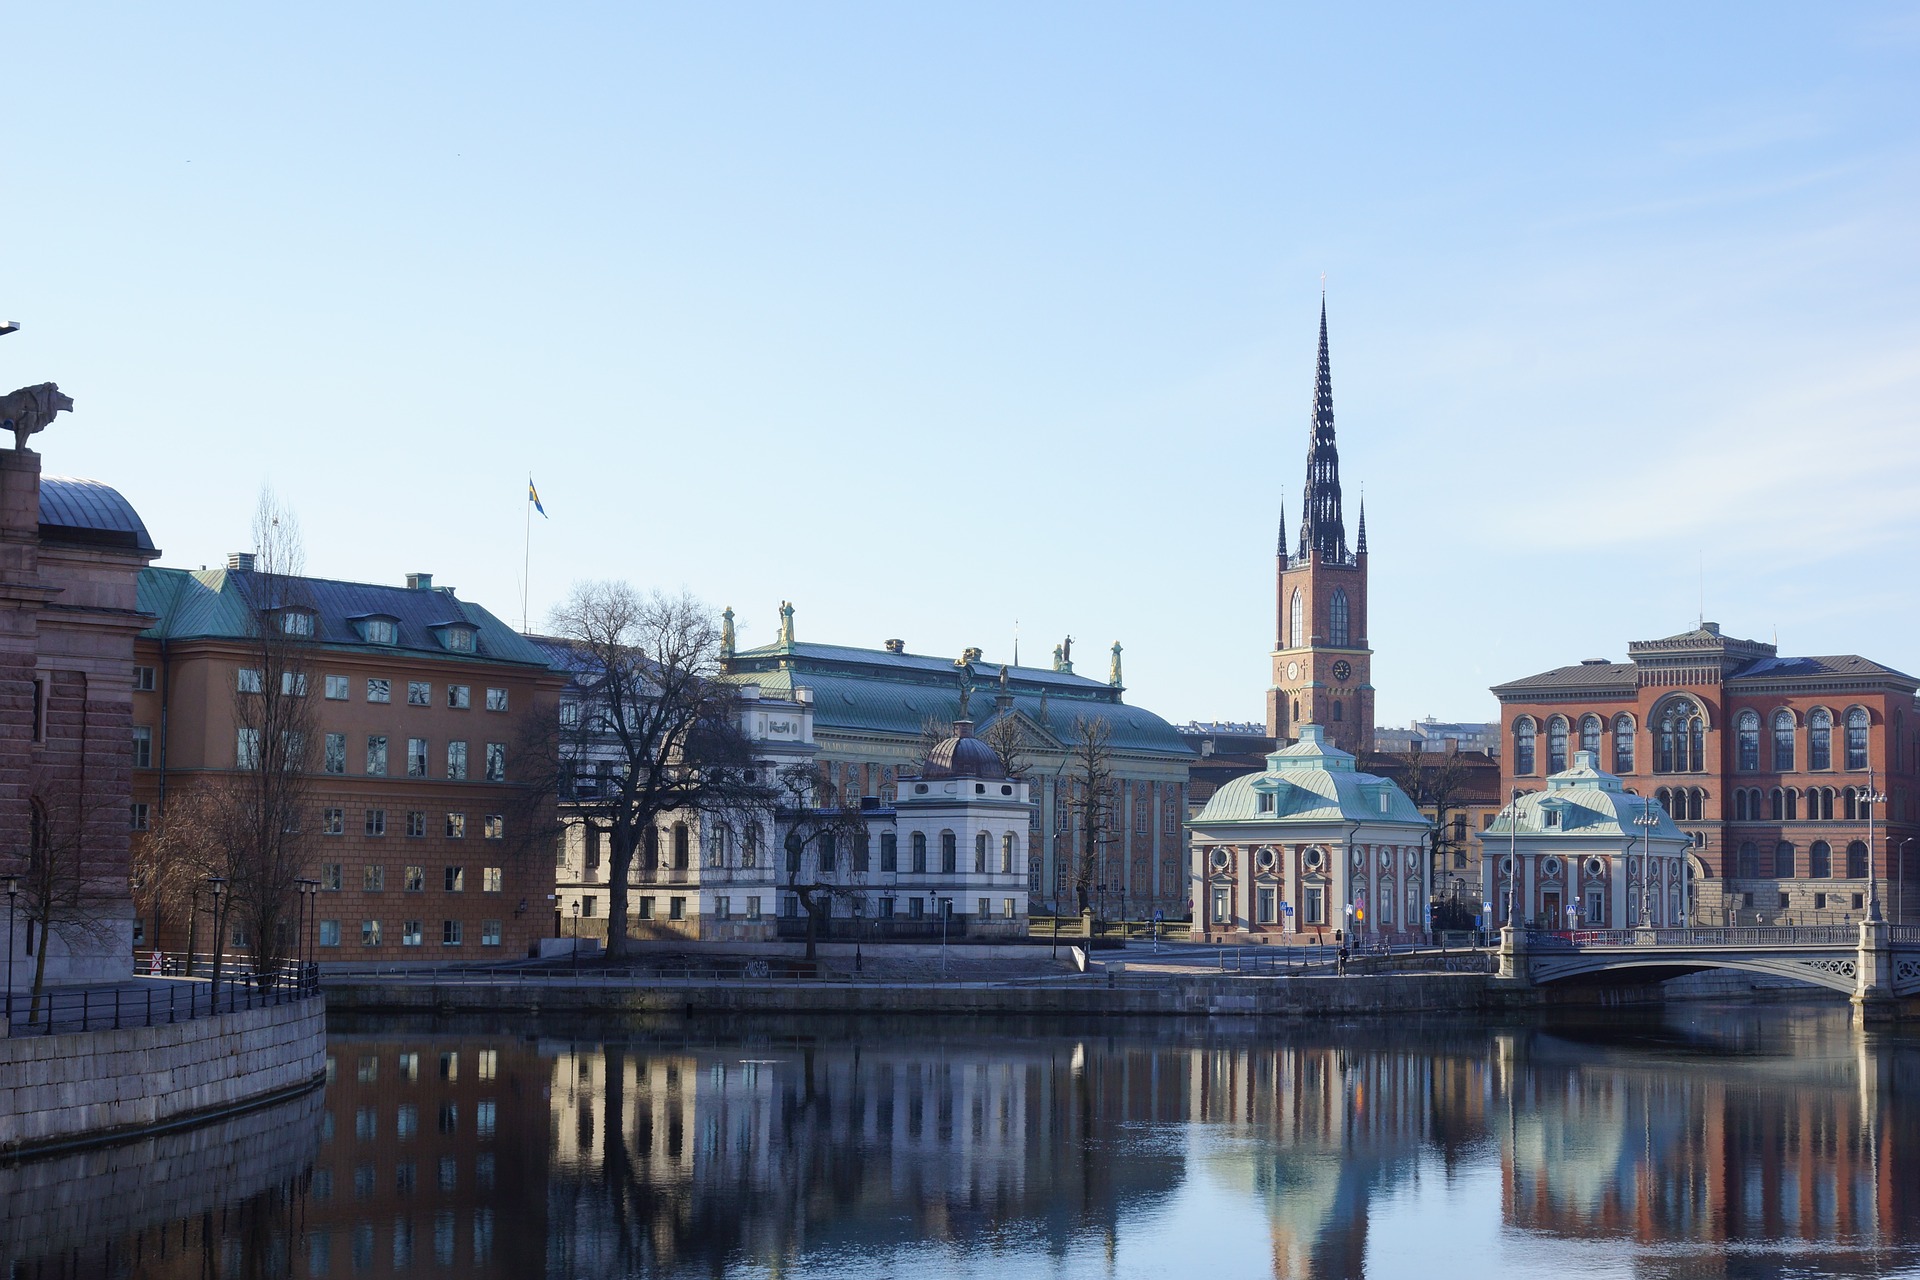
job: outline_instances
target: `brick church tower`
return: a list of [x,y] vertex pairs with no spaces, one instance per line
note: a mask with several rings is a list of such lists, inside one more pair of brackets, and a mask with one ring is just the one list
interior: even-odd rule
[[1367,633],[1367,536],[1362,503],[1355,549],[1349,552],[1344,528],[1332,399],[1325,302],[1323,295],[1314,406],[1304,496],[1305,506],[1296,546],[1289,555],[1283,507],[1277,553],[1277,632],[1267,710],[1268,735],[1284,739],[1297,738],[1299,724],[1323,725],[1329,742],[1357,755],[1374,749],[1374,700]]

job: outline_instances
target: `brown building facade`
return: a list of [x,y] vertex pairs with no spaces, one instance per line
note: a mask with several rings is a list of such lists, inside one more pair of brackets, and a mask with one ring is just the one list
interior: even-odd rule
[[[319,882],[304,941],[322,963],[393,961],[449,962],[523,957],[550,923],[554,835],[551,800],[541,796],[548,772],[531,758],[536,725],[552,723],[562,682],[539,650],[490,613],[416,573],[402,587],[301,578],[299,596],[310,643],[301,661],[313,710],[306,874]],[[158,620],[139,637],[133,685],[133,824],[137,832],[154,829],[182,790],[244,769],[248,746],[236,703],[257,679],[246,598],[252,558],[236,554],[222,570],[149,569],[140,578],[141,606]],[[141,946],[210,951],[210,893],[184,905],[142,901]]]
[[1774,645],[1724,636],[1716,623],[1703,623],[1691,632],[1630,645],[1626,664],[1594,659],[1497,686],[1505,744],[1501,788],[1540,789],[1546,776],[1567,768],[1575,751],[1589,750],[1634,793],[1657,798],[1694,842],[1689,868],[1694,924],[1821,924],[1861,920],[1878,896],[1885,918],[1904,922],[1920,899],[1911,864],[1920,835],[1920,744],[1913,677],[1858,655],[1780,657]]

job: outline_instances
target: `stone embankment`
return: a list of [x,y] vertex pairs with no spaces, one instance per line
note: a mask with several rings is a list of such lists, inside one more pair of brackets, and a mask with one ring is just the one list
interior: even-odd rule
[[324,1077],[326,1000],[318,997],[171,1024],[0,1039],[0,1158],[107,1141],[208,1118],[290,1096],[319,1083]]

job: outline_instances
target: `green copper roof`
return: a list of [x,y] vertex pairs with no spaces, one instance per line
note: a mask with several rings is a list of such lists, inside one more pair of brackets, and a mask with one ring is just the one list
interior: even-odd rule
[[[1481,836],[1516,834],[1636,840],[1648,838],[1656,842],[1692,843],[1656,800],[1627,793],[1619,777],[1599,769],[1593,752],[1577,751],[1573,767],[1548,777],[1546,790],[1529,792],[1504,807]],[[1548,826],[1547,814],[1555,814],[1554,825]],[[1635,819],[1650,819],[1650,825],[1639,825]]]
[[[1222,786],[1189,825],[1197,829],[1244,824],[1310,825],[1346,822],[1404,824],[1425,830],[1430,823],[1392,780],[1356,770],[1355,756],[1327,742],[1321,725],[1303,724],[1297,743],[1268,755],[1268,770],[1235,778]],[[1262,809],[1262,796],[1273,796],[1272,809]]]

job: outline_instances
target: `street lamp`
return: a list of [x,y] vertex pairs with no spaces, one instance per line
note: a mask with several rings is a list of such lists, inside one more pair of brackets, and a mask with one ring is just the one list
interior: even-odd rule
[[1642,798],[1640,812],[1630,821],[1642,831],[1642,873],[1640,881],[1639,928],[1651,928],[1647,907],[1648,885],[1650,878],[1650,840],[1653,829],[1659,825],[1659,814],[1656,808],[1657,801]]
[[1875,872],[1875,818],[1873,806],[1886,802],[1886,795],[1875,789],[1873,772],[1869,770],[1869,778],[1866,790],[1859,798],[1859,802],[1867,805],[1868,834],[1866,867],[1869,899],[1868,920],[1877,924],[1883,920],[1877,892],[1877,880]]
[[10,1029],[12,1014],[13,974],[14,954],[17,949],[14,932],[15,904],[18,893],[18,876],[8,876],[6,882],[6,891],[9,907],[7,945],[8,949],[7,976],[6,1018]]
[[572,958],[572,972],[577,975],[578,969],[580,930],[581,901],[577,896],[572,903],[572,909],[574,918]]
[[217,1008],[224,942],[221,904],[227,883],[224,877],[216,875],[206,877],[214,902],[213,909],[215,941],[210,991],[210,1012],[217,1012]]
[[1517,804],[1523,793],[1522,788],[1515,786],[1512,791],[1512,804],[1509,816],[1509,854],[1507,872],[1509,881],[1507,898],[1506,925],[1510,928],[1515,927],[1515,914],[1517,899],[1518,864],[1517,859],[1517,829],[1519,816]]
[[317,913],[317,895],[321,886],[320,881],[309,878],[298,878],[295,882],[301,908],[301,931],[299,953],[299,967],[296,979],[296,986],[305,983],[308,963],[317,963],[317,954],[312,937]]

